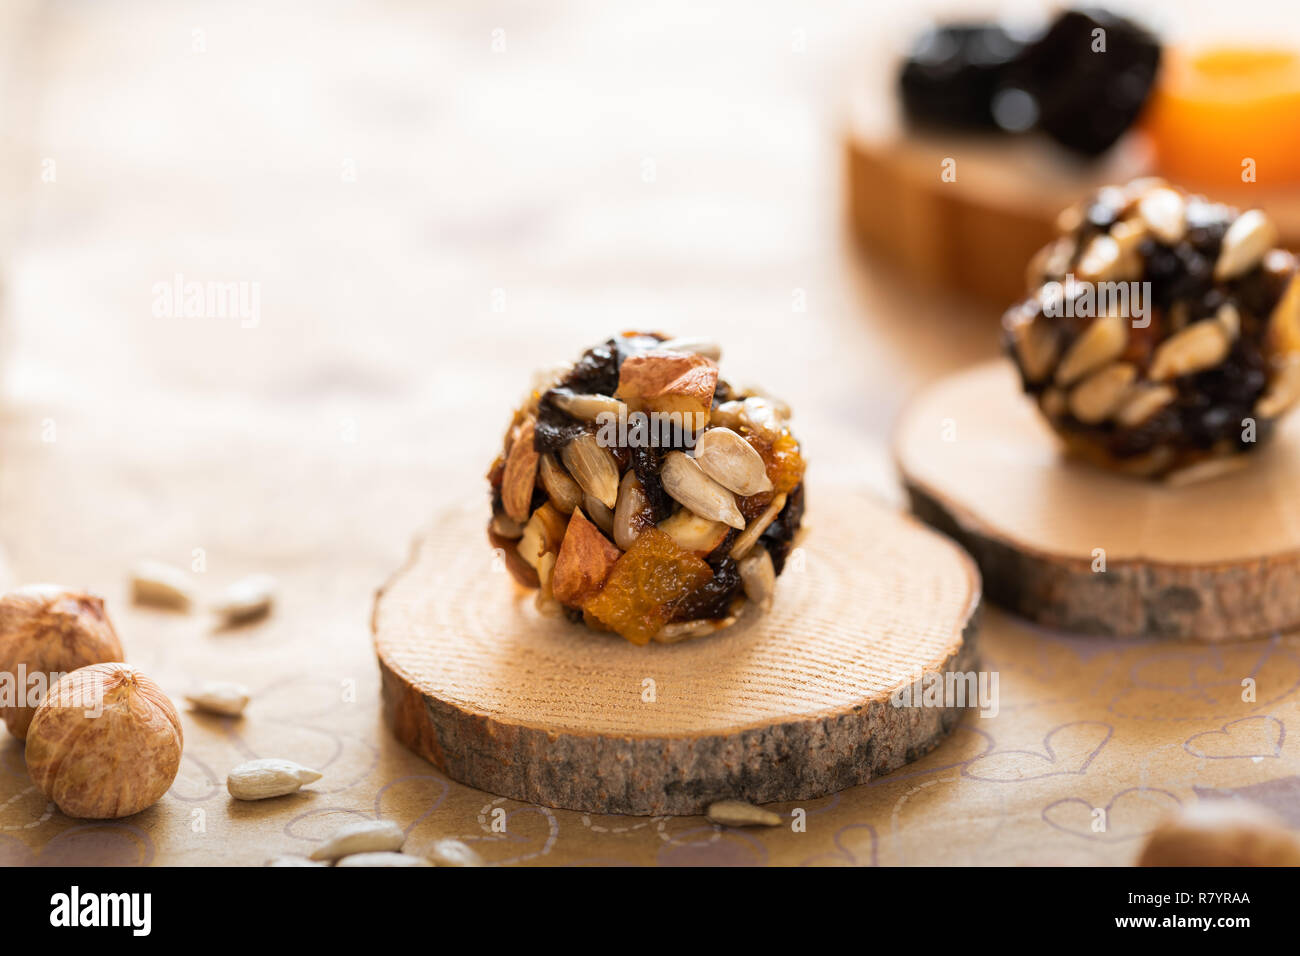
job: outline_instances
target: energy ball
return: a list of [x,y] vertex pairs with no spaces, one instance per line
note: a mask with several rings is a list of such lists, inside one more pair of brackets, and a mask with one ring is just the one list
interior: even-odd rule
[[626,332],[586,351],[573,366],[543,377],[511,419],[501,453],[488,472],[493,510],[487,536],[518,583],[537,590],[538,610],[616,634],[635,644],[670,643],[715,632],[733,623],[749,603],[766,610],[800,527],[804,508],[804,458],[787,425],[789,408],[756,390],[735,389],[718,376],[719,347],[711,343],[650,333]]
[[1019,370],[1024,387],[1071,452],[1100,465],[1141,477],[1199,478],[1238,466],[1270,437],[1276,422],[1300,398],[1300,289],[1293,255],[1275,247],[1278,231],[1261,210],[1241,211],[1182,191],[1156,179],[1142,179],[1121,187],[1105,187],[1060,215],[1059,234],[1029,265],[1030,294],[1003,315],[1004,343]]

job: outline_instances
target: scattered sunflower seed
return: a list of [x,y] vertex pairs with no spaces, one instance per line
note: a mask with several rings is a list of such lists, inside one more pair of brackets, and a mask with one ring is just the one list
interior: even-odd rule
[[271,575],[257,574],[240,579],[229,586],[213,606],[213,610],[228,624],[236,624],[251,621],[266,615],[272,608],[277,587],[277,581]]
[[323,775],[319,772],[288,760],[277,758],[263,758],[242,763],[228,773],[227,788],[232,797],[242,800],[258,800],[287,795],[296,792],[303,786],[319,780]]
[[350,867],[429,867],[434,865],[424,858],[396,852],[368,852],[350,855],[342,858],[334,865],[339,868]]
[[399,851],[405,843],[405,832],[393,821],[366,820],[348,824],[340,828],[329,841],[311,853],[311,859],[317,861],[337,860],[350,855],[376,852]]
[[250,691],[246,686],[237,683],[218,681],[208,681],[201,684],[192,692],[186,695],[186,700],[198,710],[209,713],[225,716],[240,716],[250,700]]
[[427,853],[428,860],[436,866],[445,867],[479,867],[484,865],[484,861],[478,853],[465,843],[457,839],[445,838],[437,841]]
[[281,855],[268,860],[265,867],[326,867],[326,863],[313,861],[305,857],[293,855]]
[[734,827],[755,826],[781,826],[784,822],[782,817],[776,813],[741,800],[722,800],[709,805],[706,815],[711,822],[724,826]]
[[133,601],[138,604],[188,612],[194,601],[194,585],[189,575],[176,567],[155,561],[141,561],[133,569],[131,575]]

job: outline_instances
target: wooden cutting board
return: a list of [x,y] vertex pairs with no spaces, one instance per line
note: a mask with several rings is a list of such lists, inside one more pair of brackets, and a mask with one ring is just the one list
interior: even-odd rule
[[1294,415],[1280,424],[1271,444],[1258,450],[1235,472],[1182,487],[1118,475],[1063,457],[1058,441],[1021,389],[1012,364],[997,360],[951,376],[926,389],[906,409],[895,434],[895,457],[916,515],[960,541],[979,562],[990,598],[1044,625],[1069,631],[1124,636],[1157,636],[1219,641],[1264,636],[1300,626],[1300,419]]
[[759,803],[820,797],[888,772],[930,751],[961,717],[961,707],[894,707],[889,695],[927,672],[973,672],[980,585],[974,563],[945,537],[857,493],[813,489],[806,532],[778,581],[775,607],[713,635],[673,645],[637,645],[535,612],[531,593],[515,585],[485,541],[486,505],[477,503],[444,512],[416,543],[408,562],[378,594],[371,623],[382,675],[385,717],[399,739],[457,781],[515,799],[586,812],[638,814],[696,814],[718,799],[739,798]]

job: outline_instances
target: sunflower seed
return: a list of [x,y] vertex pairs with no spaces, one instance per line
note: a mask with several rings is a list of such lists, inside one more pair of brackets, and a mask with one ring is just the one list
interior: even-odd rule
[[539,458],[539,474],[543,486],[551,500],[560,511],[566,514],[571,514],[573,510],[581,505],[583,491],[549,452]]
[[480,867],[484,865],[484,861],[478,853],[465,843],[459,840],[448,838],[437,840],[427,854],[428,860],[436,866],[443,867]]
[[720,521],[734,528],[745,529],[745,520],[738,508],[731,492],[704,473],[697,462],[680,451],[671,451],[665,458],[662,465],[660,475],[665,491],[673,498],[699,516],[711,520]]
[[561,410],[572,417],[582,421],[596,422],[601,414],[611,414],[618,418],[625,418],[627,414],[627,407],[625,403],[609,396],[594,394],[576,394],[566,389],[556,389],[551,392],[551,401]]
[[272,606],[277,585],[276,579],[263,573],[246,577],[230,585],[219,599],[213,606],[213,610],[229,624],[241,623],[255,619],[268,613]]
[[1231,474],[1245,467],[1247,460],[1243,455],[1237,455],[1208,459],[1176,470],[1165,476],[1164,483],[1171,487],[1184,487],[1213,479],[1226,474]]
[[784,820],[780,815],[740,800],[724,800],[713,803],[708,807],[706,815],[711,822],[724,826],[734,827],[755,826],[781,826]]
[[750,396],[743,400],[739,416],[739,423],[755,431],[770,436],[777,435],[783,430],[785,423],[778,403],[770,398],[759,396]]
[[774,521],[784,507],[788,496],[783,493],[776,496],[768,506],[758,517],[751,521],[742,533],[734,541],[730,553],[730,557],[738,561],[744,559],[770,524]]
[[1076,244],[1072,239],[1063,237],[1043,246],[1032,258],[1026,270],[1026,284],[1031,289],[1039,287],[1047,278],[1058,279],[1065,275],[1076,249]]
[[292,761],[276,758],[265,758],[245,762],[228,773],[227,786],[230,795],[241,800],[257,800],[281,796],[297,792],[302,786],[320,779],[322,774]]
[[710,418],[711,424],[727,427],[735,429],[742,425],[741,414],[744,408],[743,400],[732,400],[720,404],[712,410]]
[[634,471],[629,470],[621,481],[617,504],[614,512],[612,536],[616,545],[622,550],[629,550],[644,528],[649,525],[649,510],[648,501],[642,485]]
[[178,568],[155,561],[142,561],[135,566],[131,575],[133,601],[138,604],[184,611],[189,611],[194,599],[194,588],[190,577]]
[[1012,327],[1012,337],[1017,356],[1027,378],[1032,382],[1044,381],[1050,374],[1058,354],[1059,342],[1056,332],[1046,323],[1033,320],[1016,322]]
[[293,855],[281,855],[268,860],[265,867],[325,867],[327,864],[310,860],[305,857]]
[[1084,330],[1067,351],[1056,371],[1055,380],[1058,385],[1070,385],[1090,372],[1116,359],[1123,353],[1127,340],[1127,326],[1120,316],[1112,314],[1098,317]]
[[339,868],[351,868],[364,867],[368,868],[387,867],[430,867],[434,865],[427,860],[416,856],[394,852],[369,852],[355,854],[344,857],[334,865]]
[[242,684],[218,681],[209,681],[203,683],[194,691],[186,696],[186,700],[198,710],[209,713],[226,716],[240,716],[247,705],[251,696],[248,688]]
[[494,514],[491,524],[491,529],[493,533],[507,539],[516,540],[522,536],[524,529],[524,524],[516,521],[503,513]]
[[761,546],[752,550],[738,565],[738,570],[747,597],[758,606],[766,610],[770,609],[775,587],[775,572],[773,563],[767,550]]
[[1041,395],[1039,400],[1040,408],[1046,416],[1052,419],[1057,419],[1063,416],[1068,409],[1068,405],[1065,393],[1060,389],[1055,387],[1048,387]]
[[1164,381],[1210,368],[1219,364],[1228,354],[1230,347],[1228,331],[1222,323],[1212,320],[1203,320],[1194,323],[1163,342],[1156,348],[1148,374],[1153,381]]
[[655,347],[660,350],[683,352],[697,354],[714,361],[719,361],[721,356],[721,346],[716,342],[701,338],[680,337],[666,340]]
[[1214,279],[1221,280],[1235,278],[1248,272],[1256,266],[1264,256],[1278,241],[1278,231],[1270,219],[1260,210],[1248,210],[1240,215],[1228,228],[1223,238],[1219,256],[1214,269]]
[[1230,341],[1234,341],[1240,334],[1241,322],[1240,314],[1236,306],[1230,303],[1225,303],[1216,310],[1215,321],[1219,323],[1227,334]]
[[695,459],[704,473],[729,490],[744,497],[772,490],[772,484],[766,473],[766,467],[762,457],[752,445],[737,433],[726,427],[715,427],[705,431],[696,442]]
[[1171,245],[1182,239],[1186,231],[1186,202],[1178,191],[1163,185],[1150,191],[1138,202],[1138,213],[1154,235],[1164,243]]
[[1126,220],[1113,224],[1109,233],[1095,237],[1084,250],[1077,267],[1079,279],[1093,282],[1135,279],[1141,275],[1142,261],[1137,251],[1139,244],[1147,232],[1145,225],[1139,221]]
[[606,536],[612,536],[614,523],[614,512],[601,501],[590,494],[583,494],[583,510],[592,521]]
[[1109,417],[1121,404],[1129,387],[1137,378],[1137,368],[1130,363],[1116,361],[1090,374],[1074,387],[1069,396],[1069,408],[1075,418],[1086,424],[1097,424]]
[[332,861],[354,854],[391,851],[399,851],[405,842],[406,837],[401,827],[392,821],[364,820],[345,825],[338,830],[329,841],[311,853],[310,858],[316,861]]
[[1264,394],[1257,402],[1255,408],[1256,415],[1265,418],[1275,418],[1293,406],[1300,398],[1300,360],[1293,357],[1285,365],[1274,370],[1270,378],[1268,386]]
[[562,449],[561,458],[568,472],[583,490],[611,509],[616,505],[619,480],[619,473],[616,461],[610,451],[599,444],[595,436],[588,432],[573,439]]
[[1172,402],[1176,394],[1173,388],[1167,385],[1154,385],[1145,383],[1132,387],[1115,413],[1115,419],[1121,426],[1129,428],[1136,427]]
[[665,625],[655,634],[653,639],[656,643],[667,644],[674,644],[690,638],[709,635],[733,624],[736,619],[735,615],[720,619],[704,619],[676,622]]

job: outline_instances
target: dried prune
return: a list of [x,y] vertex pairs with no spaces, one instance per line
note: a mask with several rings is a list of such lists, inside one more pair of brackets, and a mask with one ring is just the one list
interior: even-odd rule
[[782,571],[786,560],[793,545],[793,540],[802,522],[805,506],[805,490],[802,482],[790,493],[782,510],[760,538],[760,542],[767,548],[772,559],[775,572],[779,575]]
[[1036,105],[1038,127],[1068,149],[1087,156],[1098,156],[1112,146],[1134,123],[1151,91],[1160,61],[1161,46],[1152,34],[1134,22],[1100,9],[1067,11],[1061,14],[1041,37],[1004,71],[1002,91],[1018,88],[1030,96]]
[[672,500],[665,490],[659,476],[664,452],[660,449],[652,447],[637,447],[631,449],[631,465],[642,486],[655,523],[663,520],[671,514],[673,506]]
[[714,568],[710,578],[675,603],[669,615],[669,622],[726,618],[730,612],[732,600],[736,597],[742,585],[737,562],[728,557],[721,560]]
[[1005,127],[996,114],[995,99],[1009,65],[1017,61],[1025,49],[1024,38],[997,23],[949,23],[929,30],[919,37],[905,60],[899,78],[901,101],[907,118],[916,124],[995,131]]

